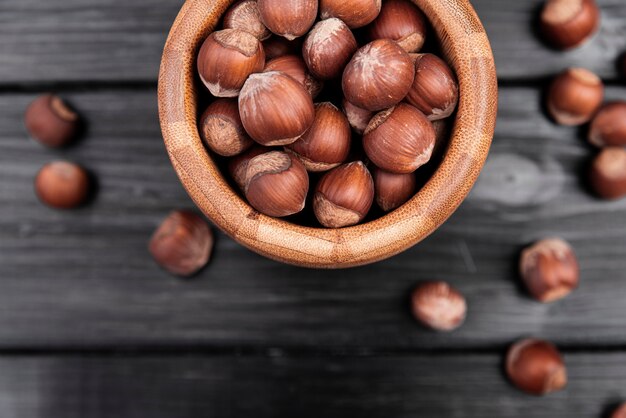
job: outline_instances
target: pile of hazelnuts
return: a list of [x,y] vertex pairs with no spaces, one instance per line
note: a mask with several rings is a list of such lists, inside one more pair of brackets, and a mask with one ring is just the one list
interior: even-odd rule
[[346,2],[342,0],[241,0],[225,13],[221,30],[211,33],[202,44],[197,59],[198,77],[214,98],[199,118],[199,133],[206,146],[216,155],[229,158],[228,171],[250,205],[263,214],[274,217],[285,217],[302,212],[309,198],[316,218],[322,226],[330,228],[346,227],[363,221],[375,201],[384,212],[396,209],[410,199],[417,190],[416,171],[431,160],[442,122],[456,110],[459,91],[455,75],[445,61],[432,53],[417,53],[425,44],[428,23],[423,13],[409,0],[362,0]]

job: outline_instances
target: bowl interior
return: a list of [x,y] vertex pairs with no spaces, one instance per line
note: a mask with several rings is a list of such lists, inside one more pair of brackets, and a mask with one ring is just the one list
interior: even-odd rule
[[470,3],[463,0],[412,0],[427,16],[438,37],[442,52],[458,76],[460,92],[459,103],[447,148],[438,168],[413,198],[400,208],[379,218],[356,226],[338,229],[308,227],[260,214],[245,202],[223,176],[220,169],[204,147],[197,131],[198,86],[195,82],[196,53],[201,43],[216,26],[232,0],[187,0],[173,25],[164,50],[159,79],[159,111],[165,144],[172,163],[184,186],[200,209],[219,227],[240,243],[263,255],[280,261],[303,266],[333,268],[360,265],[386,258],[404,250],[425,238],[446,220],[464,199],[478,176],[486,158],[493,134],[497,105],[497,85],[494,62],[487,36]]

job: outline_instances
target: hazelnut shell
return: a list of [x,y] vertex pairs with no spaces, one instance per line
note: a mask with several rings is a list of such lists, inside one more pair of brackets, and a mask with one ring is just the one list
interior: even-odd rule
[[449,117],[455,110],[458,102],[459,92],[457,81],[453,72],[447,64],[440,58],[432,54],[417,54],[413,56],[415,65],[415,77],[406,98],[407,101],[425,114],[430,121],[443,119]]
[[210,104],[201,116],[199,124],[200,135],[206,145],[214,152],[222,156],[232,156],[237,155],[249,148],[254,142],[245,131],[239,115],[238,102],[235,98],[221,98]]
[[364,133],[363,140],[363,147],[368,158],[378,167],[389,172],[402,174],[414,172],[419,167],[427,163],[430,159],[434,148],[436,136],[433,125],[421,112],[411,105],[402,103],[397,106],[376,114],[369,123]]
[[243,191],[245,187],[245,176],[248,162],[253,158],[264,153],[272,151],[272,149],[255,144],[248,150],[244,153],[237,156],[231,159],[228,164],[228,171],[231,176],[239,188]]
[[80,120],[78,115],[64,103],[62,99],[54,95],[48,94],[36,98],[26,109],[24,122],[27,130],[30,136],[42,144],[51,147],[61,147],[66,145],[74,139],[79,129]]
[[270,71],[251,75],[246,82],[241,91],[239,98],[239,106],[240,116],[245,129],[252,138],[263,146],[270,146],[286,145],[294,142],[308,130],[312,124],[315,116],[315,110],[311,96],[299,82],[282,72]]
[[313,98],[317,97],[323,88],[323,82],[314,78],[310,73],[304,61],[300,56],[294,55],[283,55],[267,62],[264,71],[280,71],[290,76],[302,84],[312,97]]
[[626,150],[621,147],[607,147],[602,150],[594,159],[591,166],[590,175],[590,185],[598,196],[605,199],[610,200],[622,198],[626,195]]
[[408,52],[416,52],[420,50],[425,42],[426,32],[426,19],[423,13],[411,2],[407,0],[387,0],[382,3],[381,13],[378,16],[367,28],[367,33],[370,40],[381,39],[390,39],[395,41],[404,49]]
[[573,250],[569,244],[561,239],[555,238],[549,238],[537,242],[523,251],[520,260],[520,274],[528,290],[533,297],[542,302],[551,302],[563,298],[577,288],[579,283],[579,266]]
[[197,65],[200,78],[211,94],[217,97],[236,97],[250,74],[262,71],[265,63],[265,57],[262,46],[258,39],[249,33],[239,29],[226,29],[211,33],[203,43],[198,54]]
[[344,98],[342,102],[342,106],[345,114],[353,130],[357,133],[361,135],[363,134],[369,122],[374,115],[374,112],[364,109],[358,107],[354,105]]
[[613,146],[626,146],[626,102],[622,101],[604,104],[592,120],[589,130],[588,138],[590,143],[598,147]]
[[416,177],[413,173],[405,174],[398,174],[392,173],[376,168],[372,172],[375,188],[375,196],[377,204],[383,211],[388,212],[399,207],[408,201],[415,193],[417,185]]
[[324,226],[330,228],[339,228],[354,225],[363,220],[371,207],[374,196],[374,187],[371,175],[366,167],[361,161],[345,164],[333,169],[324,175],[317,185],[313,200],[313,210],[319,222]]
[[338,18],[345,22],[351,29],[359,28],[365,26],[373,21],[379,14],[381,10],[381,0],[353,0],[349,1],[341,0],[320,0],[320,13],[321,19],[327,19],[333,17]]
[[548,342],[535,339],[526,339],[517,342],[510,347],[506,359],[506,372],[511,382],[522,391],[535,395],[543,395],[563,389],[567,384],[567,372],[561,355],[555,346]]
[[558,49],[565,50],[574,48],[580,46],[593,36],[599,27],[600,17],[600,12],[594,0],[548,0],[545,4],[540,16],[540,29],[545,40],[552,46]]
[[35,180],[35,191],[41,202],[51,207],[59,209],[68,209],[75,208],[82,205],[88,198],[90,193],[90,181],[89,176],[85,169],[73,163],[62,161],[56,161],[44,165],[38,173]]
[[411,306],[414,317],[421,323],[431,329],[438,331],[451,331],[462,325],[465,320],[467,311],[467,305],[465,299],[462,294],[447,283],[441,281],[423,283],[416,287],[411,296]]
[[611,415],[611,418],[626,418],[626,403],[624,403],[618,407]]
[[287,145],[287,149],[298,156],[308,171],[326,171],[339,165],[346,160],[350,152],[351,132],[346,116],[330,102],[315,104],[315,119],[310,129],[294,143]]
[[297,158],[281,151],[271,151],[259,155],[249,160],[247,164],[244,182],[244,193],[250,205],[263,214],[274,217],[282,217],[298,213],[304,208],[309,186],[309,178],[305,168]]
[[258,4],[261,20],[270,31],[289,40],[305,35],[313,25],[317,16],[318,10],[318,0],[258,0]]
[[303,56],[307,66],[312,74],[319,79],[326,80],[339,77],[357,49],[358,45],[354,36],[346,24],[339,19],[335,18],[331,18],[318,22],[309,33],[306,38],[303,45]]
[[271,33],[261,21],[257,0],[243,0],[236,3],[228,9],[223,18],[223,25],[225,29],[239,29],[248,32],[260,40],[268,39],[271,35]]
[[558,123],[562,125],[572,126],[581,125],[589,121],[600,107],[604,97],[604,87],[600,78],[593,73],[585,69],[579,68],[570,68],[557,76],[552,83],[547,94],[547,109],[554,120]]
[[347,65],[342,76],[342,87],[345,98],[355,106],[372,111],[379,111],[396,105],[406,96],[410,89],[415,75],[415,67],[411,58],[406,52],[393,41],[386,39],[373,41],[358,50]]
[[207,223],[199,216],[191,211],[178,211],[171,212],[154,233],[149,243],[149,250],[156,263],[172,274],[183,277],[187,277],[195,274],[207,264],[210,258],[214,243],[213,233]]

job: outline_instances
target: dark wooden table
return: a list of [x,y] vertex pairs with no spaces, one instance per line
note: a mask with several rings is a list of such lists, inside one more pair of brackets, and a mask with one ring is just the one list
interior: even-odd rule
[[[371,266],[342,271],[313,271],[282,265],[249,252],[225,236],[219,234],[212,264],[195,280],[176,280],[157,268],[147,252],[146,243],[156,225],[173,208],[193,206],[177,179],[164,152],[156,111],[156,80],[162,45],[182,0],[0,0],[0,418],[183,417],[599,417],[614,403],[626,398],[626,200],[609,203],[597,200],[587,192],[582,175],[594,151],[587,146],[579,129],[555,126],[542,113],[540,97],[549,77],[567,66],[580,65],[596,71],[607,81],[609,98],[626,98],[626,84],[618,80],[614,60],[626,47],[626,3],[622,0],[600,0],[604,19],[600,35],[579,51],[563,54],[546,49],[530,30],[540,0],[477,0],[473,2],[488,31],[495,51],[501,84],[499,120],[491,155],[477,186],[456,214],[430,238],[402,255]],[[579,290],[561,302],[545,305],[532,301],[520,286],[515,261],[524,244],[551,234],[569,239],[579,256],[583,277]],[[530,335],[551,339],[563,349],[571,379],[567,390],[545,398],[530,397],[510,387],[501,371],[503,353],[513,340]],[[21,114],[36,94],[51,90],[61,93],[83,112],[89,124],[84,140],[63,153],[45,149],[26,137]],[[58,158],[74,159],[91,169],[99,178],[99,194],[92,204],[76,212],[55,212],[39,204],[32,190],[33,177],[43,163]],[[470,308],[466,326],[451,334],[435,334],[418,327],[408,312],[408,292],[419,280],[447,279],[467,295]]]

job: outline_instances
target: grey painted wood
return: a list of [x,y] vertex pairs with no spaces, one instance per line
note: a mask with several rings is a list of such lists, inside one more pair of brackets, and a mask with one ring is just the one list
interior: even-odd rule
[[[155,81],[162,49],[169,28],[183,0],[67,0],[62,2],[46,0],[3,0],[0,5],[0,83],[64,82],[87,81]],[[583,48],[566,54],[548,50],[533,33],[533,23],[540,0],[503,1],[499,0],[472,0],[486,27],[495,51],[500,79],[523,79],[544,77],[559,71],[569,65],[584,66],[596,71],[605,78],[615,78],[615,58],[626,49],[626,11],[621,0],[599,0],[603,13],[603,25],[599,36]]]
[[[492,154],[476,188],[458,212],[439,231],[418,246],[390,260],[366,267],[342,271],[314,271],[282,265],[252,253],[220,234],[212,264],[194,280],[176,280],[159,269],[150,258],[145,246],[155,226],[173,208],[193,206],[176,178],[164,152],[157,123],[154,91],[81,92],[67,95],[91,123],[84,141],[64,152],[50,151],[27,139],[21,125],[21,114],[32,95],[0,95],[0,348],[199,346],[363,347],[367,349],[500,348],[521,335],[536,334],[570,347],[625,346],[626,338],[626,200],[608,203],[595,199],[579,184],[585,164],[594,151],[579,137],[576,129],[557,127],[541,115],[539,89],[506,88],[501,91],[501,112]],[[547,235],[558,235],[570,240],[579,255],[582,272],[581,288],[566,300],[545,306],[528,299],[516,276],[516,255],[525,244]],[[32,191],[32,179],[42,163],[66,156],[87,166],[99,177],[100,191],[92,205],[74,212],[51,211],[38,203]],[[447,279],[467,295],[470,307],[468,323],[456,333],[441,335],[422,330],[408,314],[408,292],[418,281],[434,279]],[[610,88],[609,97],[626,97],[625,88]]]
[[502,360],[496,355],[345,357],[289,357],[275,351],[271,357],[206,357],[202,356],[82,357],[4,357],[0,359],[0,414],[7,418],[42,418],[46,417],[95,418],[122,417],[126,418],[271,417],[389,417],[520,418],[599,417],[619,400],[626,398],[626,356],[622,354],[566,354],[570,382],[567,390],[544,398],[529,396],[518,391],[507,383],[500,369]]

